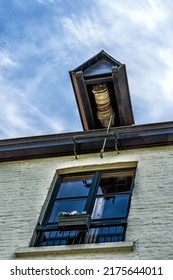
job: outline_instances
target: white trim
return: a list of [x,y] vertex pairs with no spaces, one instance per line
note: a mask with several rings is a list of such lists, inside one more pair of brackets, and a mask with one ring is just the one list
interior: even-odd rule
[[90,171],[95,171],[100,170],[98,171],[113,169],[113,170],[120,169],[133,168],[137,168],[138,161],[126,161],[124,162],[107,163],[95,164],[89,164],[88,166],[86,163],[84,167],[84,165],[72,167],[69,167],[57,169],[57,173],[60,175],[71,173],[81,172]]
[[53,255],[60,254],[58,255],[63,254],[77,253],[82,252],[80,253],[91,252],[97,252],[101,251],[102,252],[109,251],[113,252],[124,251],[126,252],[133,251],[134,247],[134,242],[130,241],[126,242],[121,241],[123,242],[100,243],[91,244],[75,245],[67,245],[55,246],[35,247],[26,247],[18,248],[15,253],[16,257],[17,258],[28,257],[46,255],[50,255],[55,254]]

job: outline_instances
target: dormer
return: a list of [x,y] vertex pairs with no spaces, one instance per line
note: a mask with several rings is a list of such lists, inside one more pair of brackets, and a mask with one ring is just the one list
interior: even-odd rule
[[133,115],[128,84],[126,69],[125,65],[116,60],[102,50],[102,51],[73,70],[69,72],[71,79],[77,103],[80,115],[84,130],[89,130],[105,128],[109,125],[112,127],[128,126],[134,124],[134,120]]

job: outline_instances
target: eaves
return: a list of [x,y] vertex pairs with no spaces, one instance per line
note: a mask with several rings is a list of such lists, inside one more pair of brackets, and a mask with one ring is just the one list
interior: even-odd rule
[[166,122],[162,123],[159,123],[143,125],[128,126],[113,128],[107,134],[105,129],[59,134],[37,136],[21,138],[0,140],[0,162],[37,158],[56,157],[69,155],[90,153],[95,152],[99,153],[103,145],[106,136],[107,139],[105,147],[105,151],[115,150],[115,146],[117,145],[118,150],[137,148],[160,146],[173,144],[173,122]]

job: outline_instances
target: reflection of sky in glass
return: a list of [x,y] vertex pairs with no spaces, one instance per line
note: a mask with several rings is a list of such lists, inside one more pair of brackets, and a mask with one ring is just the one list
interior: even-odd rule
[[75,199],[71,200],[71,199],[67,201],[55,201],[54,204],[52,211],[52,212],[48,221],[50,223],[57,222],[58,218],[58,214],[61,212],[71,212],[75,210],[78,212],[82,212],[84,209],[85,204],[86,200],[87,199]]
[[[127,195],[123,195],[125,196],[119,196],[109,197],[109,200],[108,198],[104,198],[103,207],[102,211],[101,216],[97,216],[97,218],[122,218],[126,216],[127,209],[129,196]],[[94,210],[97,212],[97,209]],[[96,202],[98,198],[99,199],[98,197],[96,200]]]
[[[84,180],[86,181],[79,180],[81,181],[62,182],[59,189],[57,196],[57,198],[75,197],[83,196],[87,196],[89,191],[89,186],[87,188],[86,184],[89,185],[90,185],[90,180]],[[87,183],[84,183],[85,182]]]
[[117,226],[113,227],[109,227],[99,228],[97,230],[99,235],[100,234],[104,235],[107,234],[116,234],[114,233],[118,234],[122,233],[124,229],[122,226]]
[[65,232],[59,231],[51,231],[43,233],[45,234],[46,239],[48,239],[53,238],[51,239],[60,238],[61,238],[63,234],[64,239],[66,236],[67,238],[70,237],[74,237],[76,236],[76,232],[78,231],[69,231],[71,232],[67,231],[63,231]]
[[42,243],[41,246],[47,246],[62,245],[71,244],[70,241],[72,242],[73,240],[77,235],[78,231],[49,231],[44,233],[44,238]]

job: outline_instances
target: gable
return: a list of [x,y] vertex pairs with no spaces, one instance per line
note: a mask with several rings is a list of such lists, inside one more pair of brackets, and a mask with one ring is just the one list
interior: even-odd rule
[[[130,125],[134,124],[133,112],[132,109],[125,65],[119,62],[113,58],[103,51],[102,51],[96,55],[85,62],[70,72],[70,75],[80,115],[84,130],[88,130],[104,128],[108,127],[109,119],[111,118],[110,125],[111,123],[111,127],[117,127]],[[96,92],[97,96],[102,99],[101,104],[93,93],[98,90],[95,88],[108,89],[104,92],[100,91]],[[103,98],[100,96],[103,95]]]

